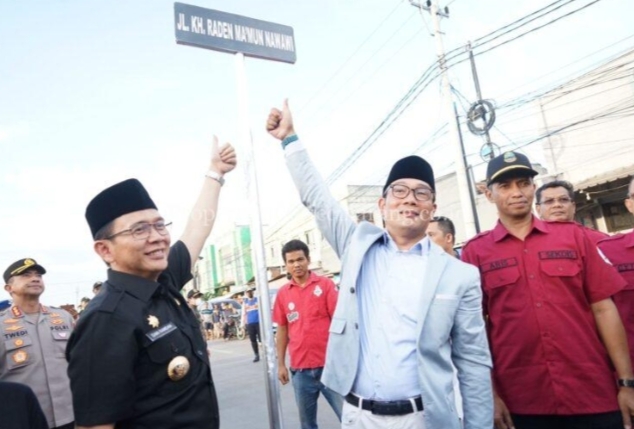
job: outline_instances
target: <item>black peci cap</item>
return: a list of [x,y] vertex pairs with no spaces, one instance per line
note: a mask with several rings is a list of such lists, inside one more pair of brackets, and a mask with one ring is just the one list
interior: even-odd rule
[[137,211],[149,209],[157,209],[155,204],[142,184],[136,179],[129,179],[116,184],[104,190],[91,200],[86,209],[85,217],[90,227],[93,238],[99,230],[112,221],[123,215]]
[[421,157],[412,155],[401,159],[393,165],[383,189],[383,194],[390,184],[399,179],[417,179],[425,182],[430,185],[431,189],[435,191],[435,183],[433,170],[430,164]]

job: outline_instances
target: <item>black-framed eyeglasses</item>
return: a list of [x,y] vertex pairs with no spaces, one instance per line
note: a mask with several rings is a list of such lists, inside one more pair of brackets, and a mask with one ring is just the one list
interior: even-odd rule
[[138,240],[142,240],[147,239],[150,235],[153,227],[159,235],[164,236],[168,235],[169,228],[172,224],[172,222],[166,223],[163,221],[159,221],[154,223],[141,223],[136,225],[131,228],[121,231],[107,237],[105,238],[109,240],[117,236],[126,234],[130,234],[134,239]]
[[573,201],[571,198],[567,197],[561,197],[559,198],[551,198],[543,200],[541,203],[537,203],[537,205],[551,206],[555,204],[556,203],[562,205],[566,205],[572,203]]
[[414,197],[417,201],[425,202],[431,200],[434,194],[432,190],[426,187],[420,187],[413,189],[405,185],[397,184],[388,186],[391,192],[394,197],[400,199],[404,199],[413,191]]

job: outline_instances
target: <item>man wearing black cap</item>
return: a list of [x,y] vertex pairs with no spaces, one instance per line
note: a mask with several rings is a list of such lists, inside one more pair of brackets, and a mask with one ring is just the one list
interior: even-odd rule
[[405,157],[394,164],[386,182],[383,197],[377,202],[385,224],[385,230],[367,222],[356,224],[332,196],[295,134],[290,111],[286,102],[282,110],[272,109],[265,126],[271,135],[282,141],[288,167],[304,204],[315,216],[319,228],[342,261],[342,268],[339,297],[332,321],[322,383],[345,397],[341,427],[362,429],[393,427],[437,429],[457,429],[461,427],[454,401],[452,361],[457,369],[463,398],[465,429],[490,428],[493,424],[493,401],[490,378],[491,363],[481,307],[481,292],[477,270],[452,257],[431,242],[424,232],[435,210],[435,184],[432,167],[418,156]]
[[[495,422],[497,429],[621,428],[631,426],[630,413],[634,411],[634,380],[624,328],[611,297],[623,288],[624,282],[598,251],[581,226],[575,223],[543,222],[531,213],[535,190],[532,178],[537,174],[525,155],[515,152],[506,152],[488,163],[486,197],[497,206],[499,221],[493,230],[481,233],[465,245],[462,255],[463,260],[478,267],[482,276],[483,302],[494,364],[493,377],[496,410]],[[618,388],[613,370],[618,377]]]
[[45,306],[40,303],[40,297],[45,289],[43,279],[46,270],[33,259],[25,258],[12,263],[4,272],[5,289],[13,298],[13,305],[0,314],[0,327],[3,337],[0,343],[0,380],[25,384],[33,390],[45,415],[50,428],[59,428],[70,429],[74,427],[72,399],[64,352],[73,328],[73,317],[63,309]]
[[160,428],[165,429],[206,428],[215,429],[219,427],[218,406],[205,343],[199,328],[199,324],[180,291],[191,278],[193,266],[212,228],[224,175],[235,168],[236,160],[234,149],[228,144],[219,149],[214,137],[211,163],[199,196],[181,238],[170,248],[171,239],[166,222],[143,186],[134,178],[114,185],[98,194],[88,205],[85,214],[94,239],[94,250],[109,267],[107,280],[80,319],[66,350],[78,428]]

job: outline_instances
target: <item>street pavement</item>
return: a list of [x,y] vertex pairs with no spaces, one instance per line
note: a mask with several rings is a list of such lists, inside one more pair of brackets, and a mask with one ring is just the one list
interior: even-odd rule
[[[210,352],[213,377],[219,402],[220,414],[220,429],[274,429],[269,426],[269,419],[265,383],[264,359],[257,363],[252,362],[253,356],[250,344],[248,340],[231,340],[226,342],[222,340],[214,340],[208,342]],[[299,418],[291,382],[284,387],[278,382],[284,429],[300,429]],[[321,394],[318,405],[318,424],[320,429],[337,429],[341,427],[336,416]]]

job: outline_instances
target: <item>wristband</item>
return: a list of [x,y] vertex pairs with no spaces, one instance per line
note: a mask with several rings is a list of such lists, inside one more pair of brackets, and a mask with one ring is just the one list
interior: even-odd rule
[[209,170],[205,175],[205,177],[209,178],[216,181],[222,186],[224,185],[225,181],[222,175],[212,170]]
[[288,136],[282,140],[281,144],[283,149],[287,148],[285,147],[287,146],[293,142],[298,140],[298,136],[296,134],[292,134],[294,135]]
[[618,379],[618,386],[621,387],[625,387],[634,388],[634,380],[630,379]]

